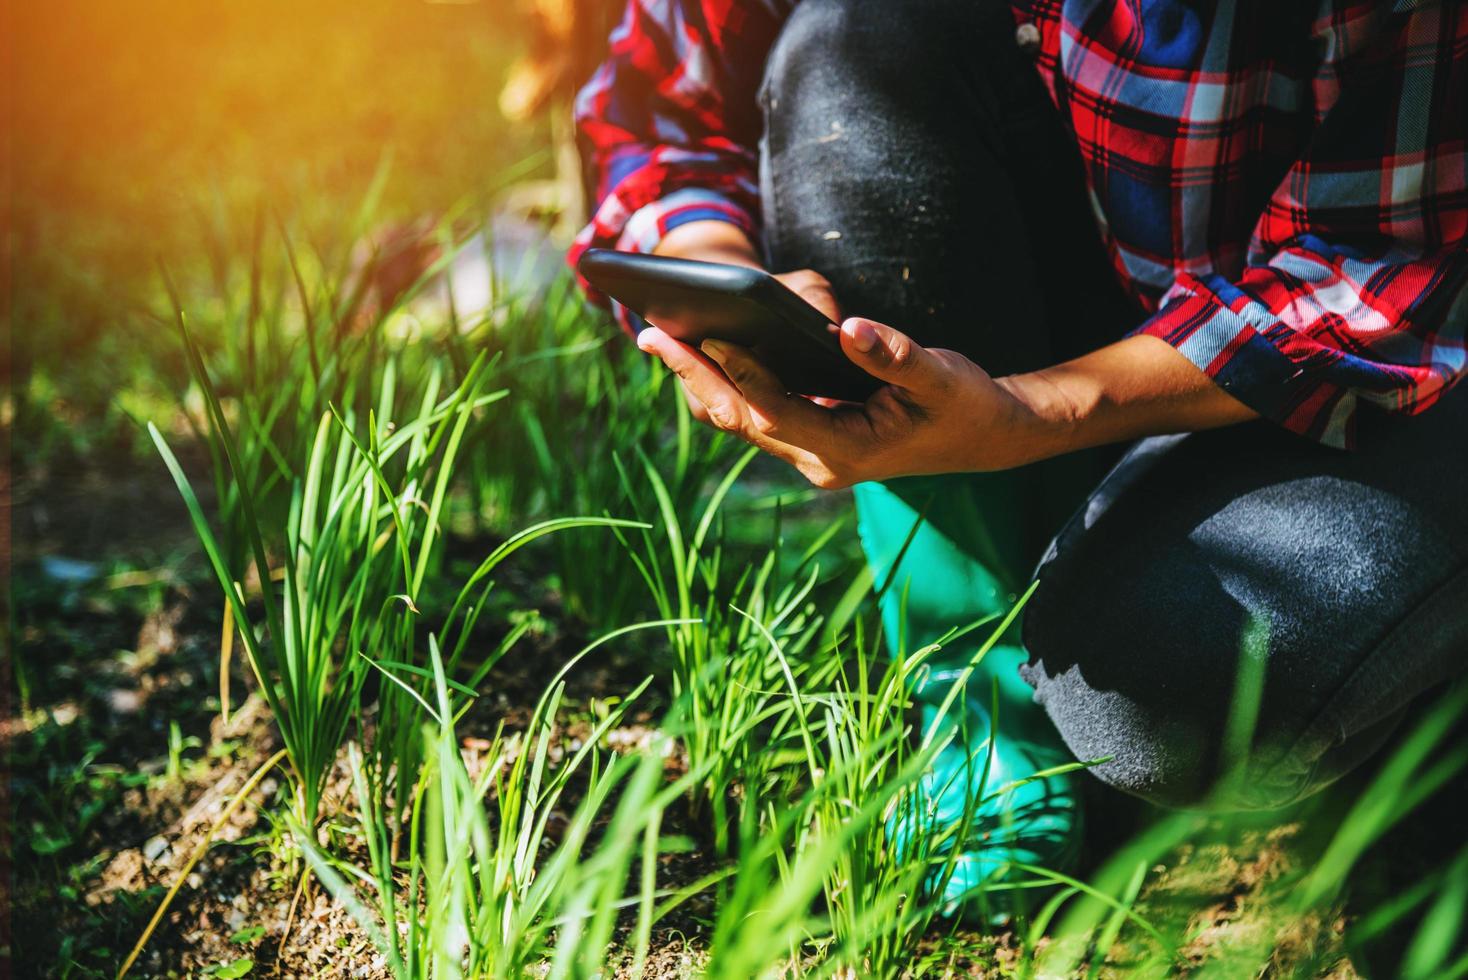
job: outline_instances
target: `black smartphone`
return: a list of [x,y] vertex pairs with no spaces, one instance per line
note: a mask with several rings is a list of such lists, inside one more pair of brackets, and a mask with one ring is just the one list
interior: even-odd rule
[[579,259],[578,270],[593,286],[682,342],[696,347],[705,339],[723,340],[749,348],[793,393],[862,401],[883,383],[855,367],[841,351],[835,323],[767,272],[740,266],[591,248]]

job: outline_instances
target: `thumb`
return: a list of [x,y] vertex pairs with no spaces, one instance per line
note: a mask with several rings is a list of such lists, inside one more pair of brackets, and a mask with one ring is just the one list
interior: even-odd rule
[[929,351],[898,330],[865,318],[853,317],[845,320],[840,327],[840,342],[845,355],[861,369],[881,380],[907,389],[922,389],[937,380],[939,363]]

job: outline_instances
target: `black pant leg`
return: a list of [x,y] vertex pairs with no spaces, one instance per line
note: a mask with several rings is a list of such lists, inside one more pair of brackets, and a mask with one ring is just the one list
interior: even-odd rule
[[871,317],[907,331],[922,343],[961,351],[994,375],[1032,369],[1117,338],[1141,319],[1112,274],[1087,197],[1078,151],[1028,57],[1018,48],[1010,6],[998,0],[914,0],[874,3],[857,0],[806,0],[797,6],[770,55],[761,96],[766,118],[761,173],[767,255],[776,271],[811,267],[830,278],[846,313]]
[[[1260,422],[1211,432],[1144,440],[1127,455],[1057,538],[1039,571],[1039,586],[1026,613],[1024,637],[1032,658],[1026,676],[1072,750],[1081,758],[1113,757],[1096,775],[1123,789],[1165,804],[1251,808],[1284,805],[1324,786],[1376,750],[1415,698],[1464,672],[1468,661],[1468,385],[1419,417],[1388,416],[1370,409],[1360,420],[1360,448],[1350,453],[1326,449]],[[1227,742],[1230,725],[1252,736],[1245,746]]]

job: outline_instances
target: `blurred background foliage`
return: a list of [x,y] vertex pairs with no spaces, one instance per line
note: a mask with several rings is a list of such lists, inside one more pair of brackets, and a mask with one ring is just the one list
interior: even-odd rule
[[[280,230],[287,227],[306,252],[324,257],[353,247],[341,238],[379,174],[384,175],[369,227],[457,210],[481,220],[507,183],[570,176],[569,96],[588,63],[564,37],[588,4],[546,0],[443,3],[396,0],[225,3],[194,0],[59,0],[7,5],[10,190],[4,205],[10,284],[12,406],[17,449],[91,451],[99,439],[138,447],[137,430],[119,415],[114,396],[124,387],[145,388],[150,372],[181,386],[187,378],[175,338],[165,326],[156,262],[165,257],[187,293],[220,295],[230,287],[227,257],[249,255],[262,231],[269,276],[284,278]],[[583,13],[578,37],[605,36]],[[48,423],[74,422],[63,435]]]
[[501,169],[546,145],[546,125],[509,126],[499,108],[499,92],[513,57],[526,46],[525,13],[510,3],[427,3],[396,0],[226,3],[191,0],[59,0],[18,6],[14,13],[13,123],[17,252],[23,260],[64,255],[73,273],[80,265],[126,277],[150,274],[151,258],[139,245],[141,233],[163,252],[196,244],[200,221],[198,191],[208,190],[226,210],[251,209],[260,199],[309,205],[311,195],[349,196],[370,182],[384,153],[393,153],[397,174],[383,199],[386,212],[440,209],[491,186]]

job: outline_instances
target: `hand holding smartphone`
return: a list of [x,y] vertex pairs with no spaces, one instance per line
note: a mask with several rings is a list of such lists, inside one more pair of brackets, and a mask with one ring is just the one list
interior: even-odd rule
[[794,393],[861,402],[883,384],[851,363],[841,350],[834,322],[765,271],[741,266],[591,248],[578,261],[578,269],[591,284],[681,342],[697,347],[706,339],[722,340],[748,348]]

